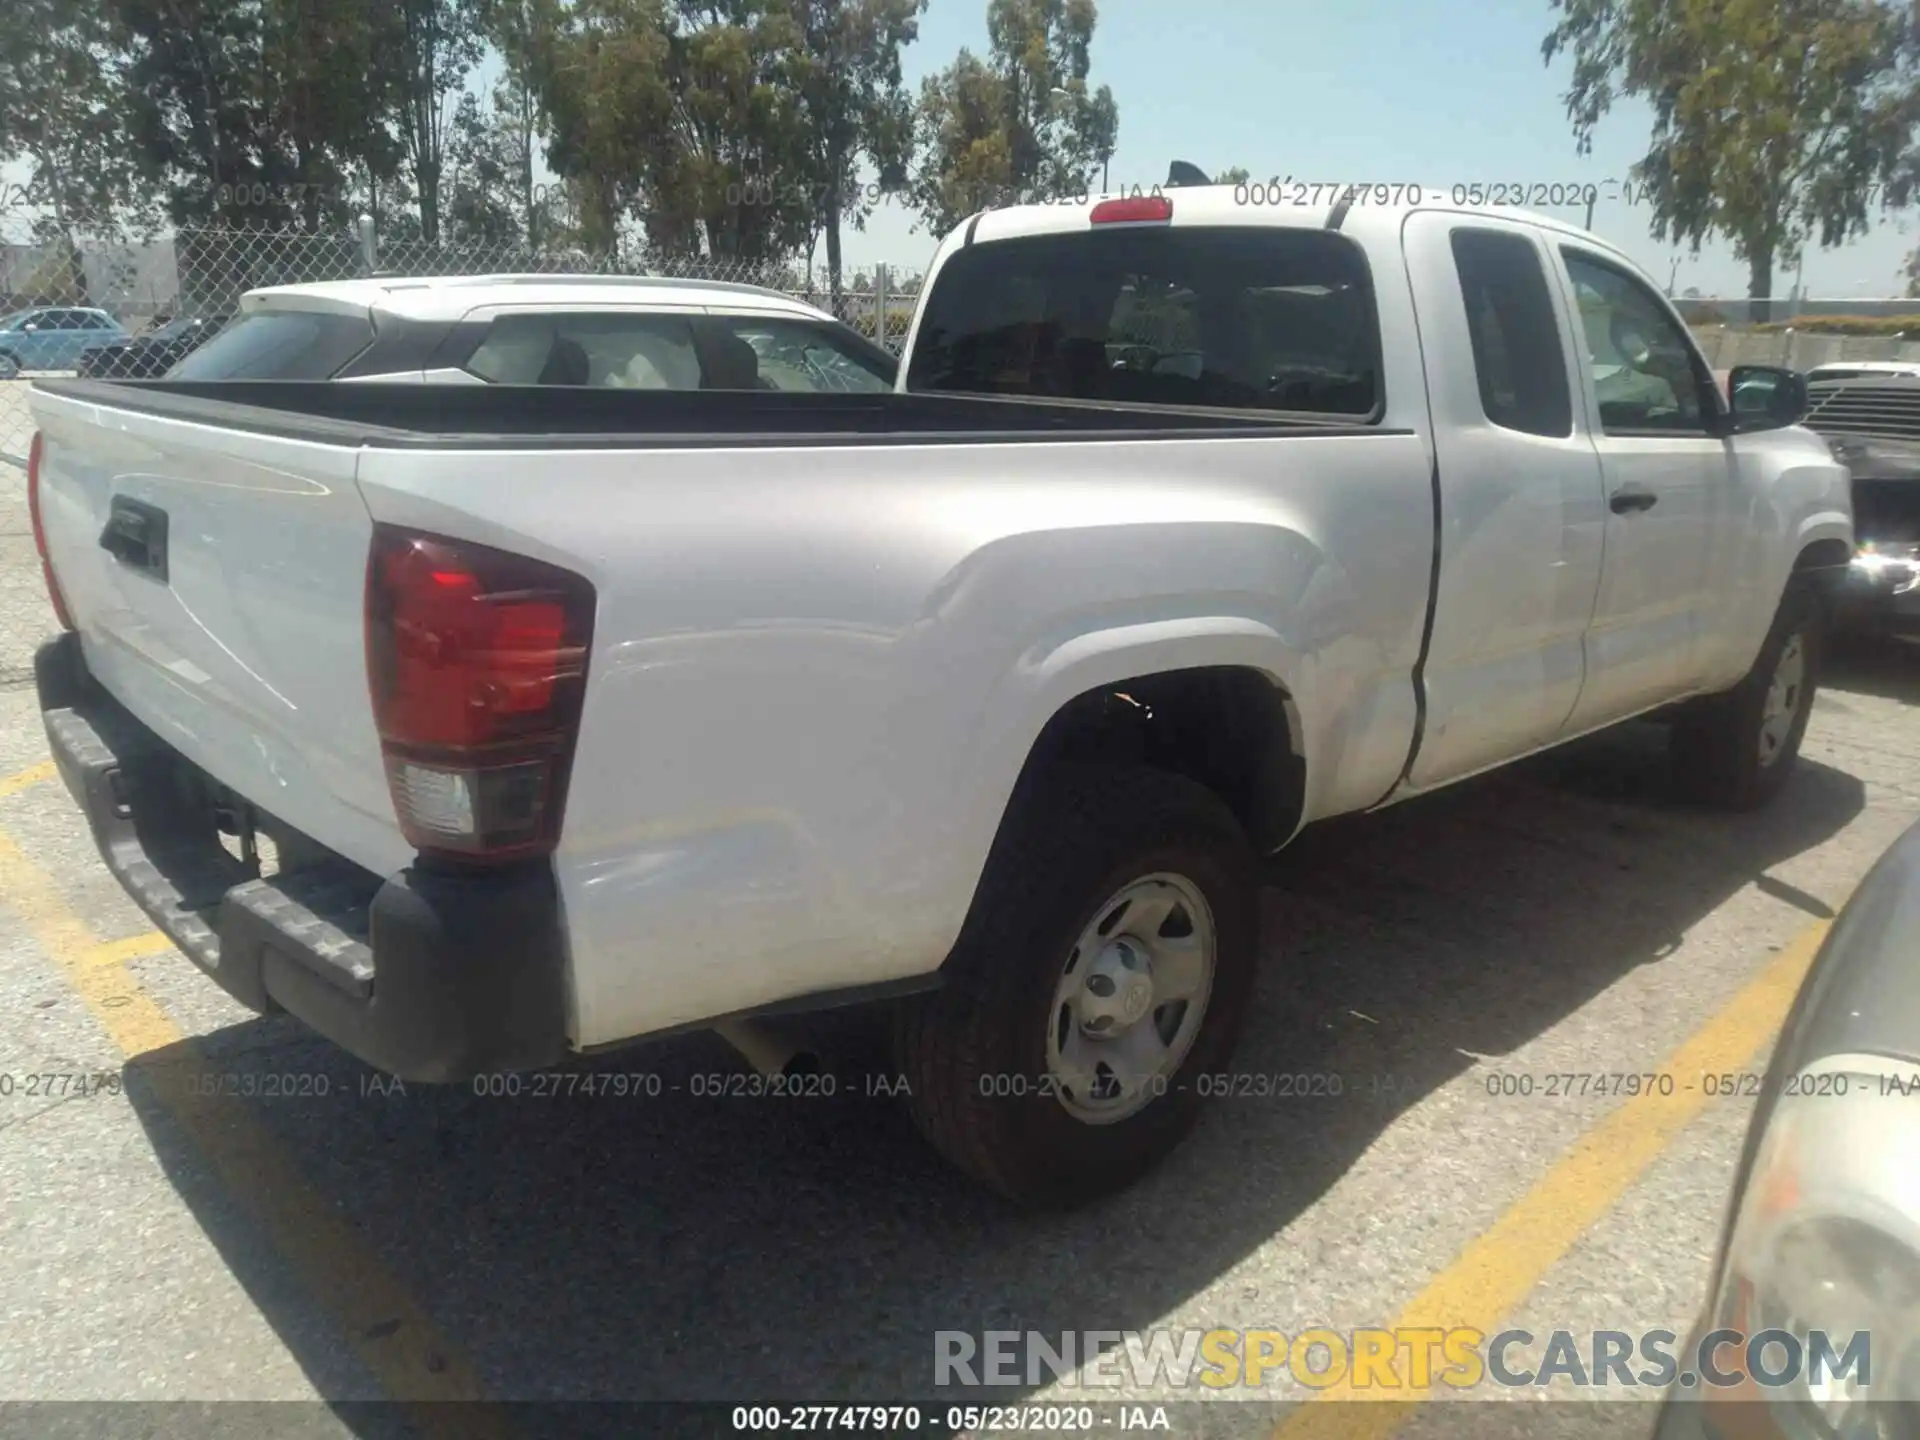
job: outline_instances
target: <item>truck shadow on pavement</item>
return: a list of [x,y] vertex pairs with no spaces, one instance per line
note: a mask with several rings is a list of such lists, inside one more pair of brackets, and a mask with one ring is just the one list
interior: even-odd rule
[[1849,637],[1832,646],[1821,681],[1823,693],[1830,696],[1836,692],[1897,700],[1910,705],[1920,703],[1920,643],[1906,643],[1893,638],[1870,637]]
[[[1204,1290],[1311,1207],[1402,1112],[1487,1056],[1502,1056],[1565,1019],[1635,968],[1662,963],[1688,929],[1740,889],[1839,831],[1865,804],[1860,780],[1808,760],[1773,807],[1739,818],[1684,809],[1667,799],[1663,733],[1632,726],[1425,800],[1312,831],[1270,865],[1263,981],[1236,1060],[1239,1072],[1341,1075],[1341,1096],[1220,1101],[1169,1165],[1126,1194],[1074,1215],[1020,1215],[953,1175],[922,1145],[896,1102],[867,1094],[871,1073],[856,1045],[832,1100],[692,1098],[695,1077],[743,1070],[732,1050],[702,1035],[611,1056],[592,1069],[661,1077],[658,1097],[491,1097],[464,1087],[366,1095],[362,1067],[283,1019],[250,1021],[199,1039],[199,1063],[238,1073],[324,1070],[331,1097],[251,1105],[325,1203],[338,1209],[480,1371],[498,1400],[890,1401],[931,1396],[935,1331],[1143,1329]],[[170,1175],[244,1286],[324,1395],[367,1394],[357,1367],[157,1098],[155,1070],[181,1058],[170,1049],[130,1064],[128,1090]],[[1583,1056],[1594,1070],[1649,1069],[1672,1045],[1643,1054]],[[1271,1324],[1291,1329],[1290,1296],[1273,1292]],[[345,1404],[339,1418],[365,1435],[374,1429]]]

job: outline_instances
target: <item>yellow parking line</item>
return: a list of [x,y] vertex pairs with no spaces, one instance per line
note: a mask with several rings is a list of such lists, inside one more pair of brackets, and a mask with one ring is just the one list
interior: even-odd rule
[[121,940],[101,943],[77,959],[76,964],[89,968],[121,965],[131,961],[164,954],[176,950],[173,942],[161,932],[151,931]]
[[0,780],[0,800],[40,783],[53,778],[58,773],[55,763],[49,759]]
[[422,1435],[450,1440],[509,1435],[500,1411],[438,1402],[484,1400],[480,1376],[336,1210],[313,1191],[292,1161],[238,1098],[187,1080],[218,1068],[191,1036],[186,1036],[118,960],[102,958],[120,941],[104,944],[69,906],[52,879],[0,830],[0,897],[21,918],[129,1061],[164,1052],[131,1071],[150,1084],[167,1109],[212,1163],[228,1191],[249,1209],[283,1258],[291,1262],[391,1398],[406,1403]]
[[[1644,1093],[1626,1101],[1583,1135],[1523,1197],[1476,1239],[1391,1322],[1394,1327],[1469,1327],[1490,1335],[1593,1224],[1604,1217],[1677,1136],[1709,1103],[1700,1076],[1749,1069],[1775,1035],[1831,922],[1821,920],[1799,936],[1659,1068],[1675,1080],[1672,1094]],[[1275,1440],[1387,1440],[1406,1416],[1407,1406],[1432,1392],[1357,1390],[1344,1378],[1289,1414],[1273,1433]],[[1317,1401],[1369,1399],[1382,1403],[1328,1406]]]

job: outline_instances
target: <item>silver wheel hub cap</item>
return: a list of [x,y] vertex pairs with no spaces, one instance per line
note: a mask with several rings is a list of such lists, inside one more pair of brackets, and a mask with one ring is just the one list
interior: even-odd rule
[[1804,696],[1806,673],[1806,655],[1802,636],[1797,632],[1790,636],[1783,647],[1770,681],[1763,709],[1758,741],[1758,756],[1762,767],[1773,765],[1785,751]]
[[1115,1034],[1143,1018],[1152,1007],[1153,989],[1150,957],[1142,945],[1125,937],[1105,944],[1088,970],[1077,1005],[1077,1017],[1084,1032],[1096,1036]]
[[1212,986],[1216,940],[1213,916],[1198,888],[1180,875],[1154,874],[1128,884],[1097,908],[1063,966],[1049,1015],[1047,1045],[1050,1092],[1076,1119],[1102,1125],[1127,1118],[1167,1091],[1199,1032]]

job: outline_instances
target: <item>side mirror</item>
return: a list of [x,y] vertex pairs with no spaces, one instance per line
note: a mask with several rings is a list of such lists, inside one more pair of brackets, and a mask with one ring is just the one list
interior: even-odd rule
[[1789,427],[1803,422],[1810,408],[1810,399],[1805,377],[1800,372],[1782,367],[1759,365],[1743,365],[1732,368],[1728,380],[1729,396],[1732,403],[1732,433],[1745,433]]
[[38,331],[39,327],[38,322],[27,322],[21,326],[22,333],[34,333]]

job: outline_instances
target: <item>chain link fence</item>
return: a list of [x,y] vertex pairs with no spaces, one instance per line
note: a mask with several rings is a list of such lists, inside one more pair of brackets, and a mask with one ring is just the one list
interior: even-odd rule
[[91,346],[150,334],[172,321],[232,315],[244,293],[259,287],[377,277],[479,276],[517,274],[657,276],[752,284],[784,292],[832,314],[898,353],[904,344],[922,276],[920,266],[879,265],[846,273],[837,301],[820,272],[805,265],[657,257],[632,249],[596,252],[573,248],[537,250],[513,243],[432,244],[416,239],[382,240],[373,235],[185,228],[169,236],[140,244],[0,243],[0,318],[34,310],[33,330],[0,331],[0,465],[22,466],[32,428],[26,401],[32,376],[74,373],[81,352]]
[[[1765,332],[1720,326],[1693,330],[1710,365],[1721,371],[1742,364],[1771,364],[1804,370],[1829,363],[1869,361],[1903,361],[1920,363],[1920,331],[1914,337],[1822,334],[1795,329]],[[1920,301],[1908,302],[1920,311]]]

